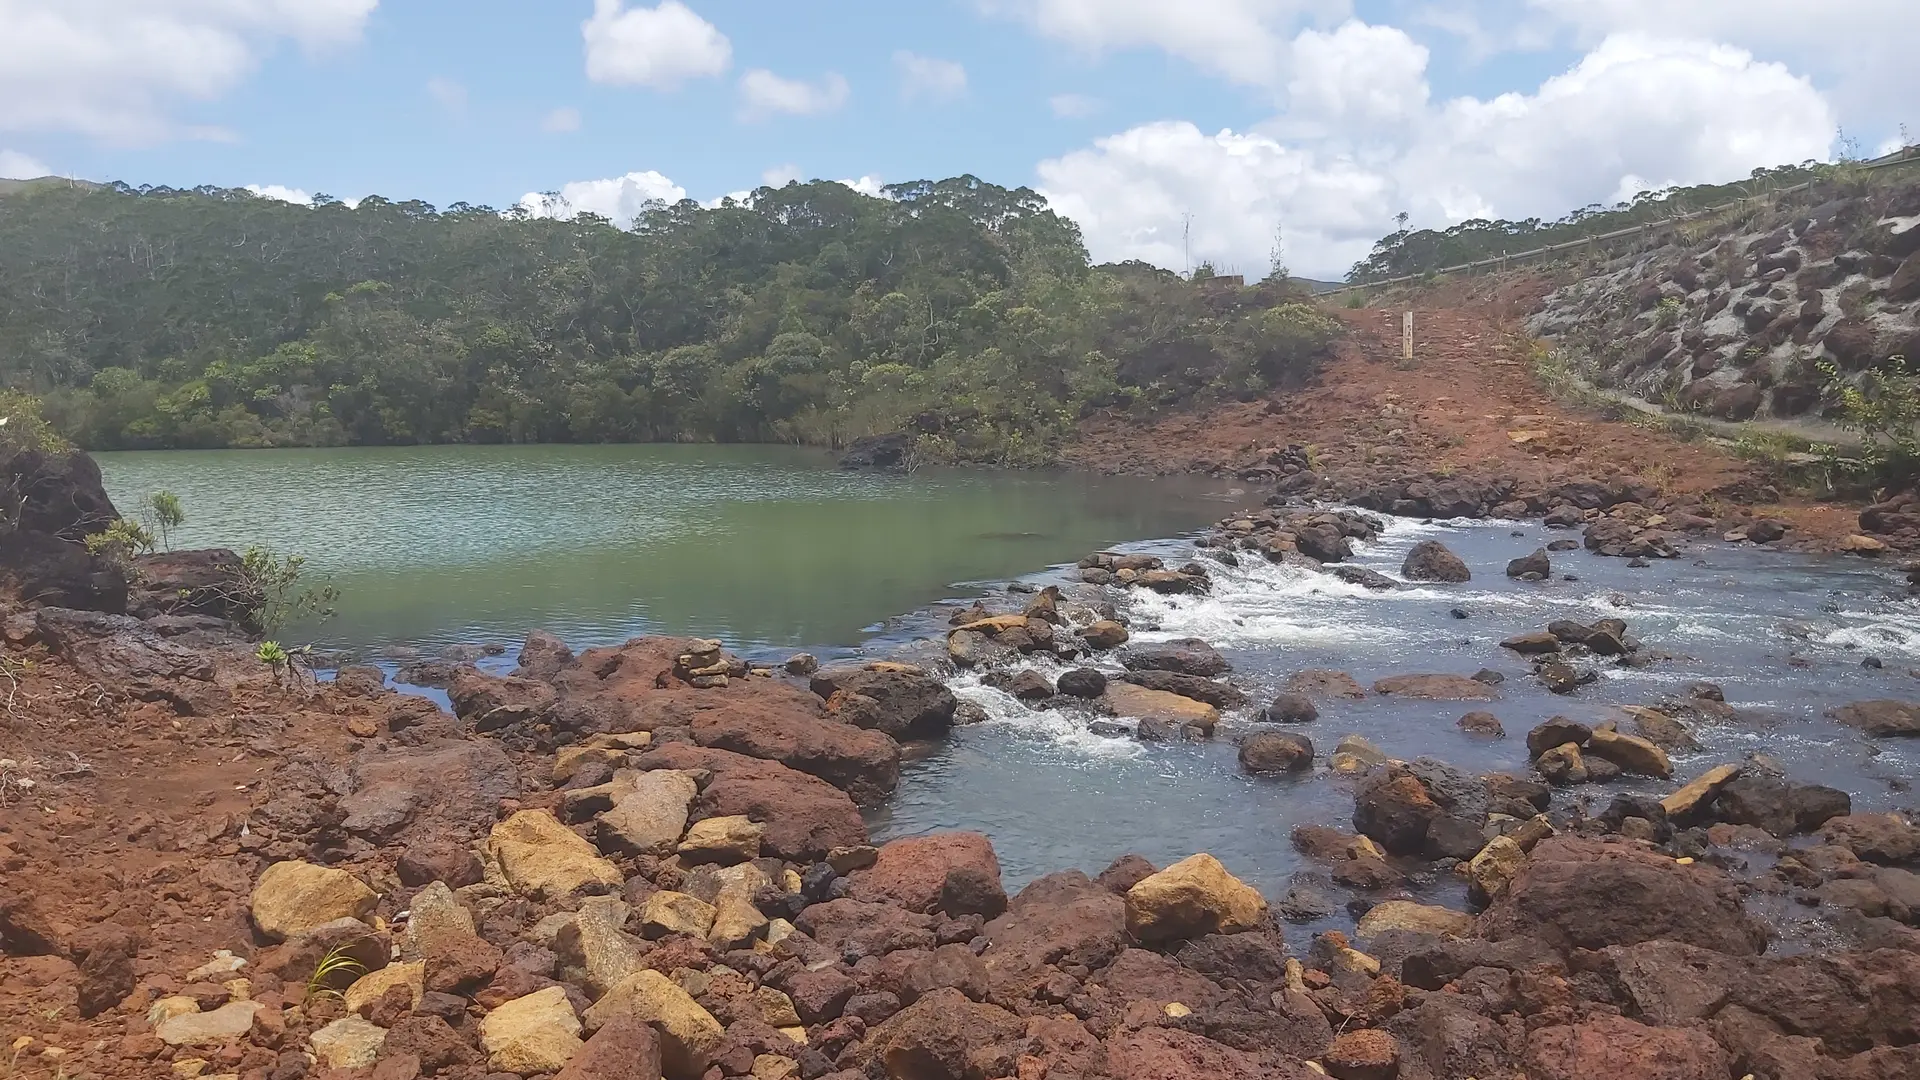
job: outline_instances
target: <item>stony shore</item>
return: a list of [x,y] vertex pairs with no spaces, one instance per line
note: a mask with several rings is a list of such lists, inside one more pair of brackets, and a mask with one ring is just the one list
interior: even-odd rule
[[[1017,696],[1097,711],[1141,738],[1227,738],[1218,711],[1246,705],[1224,660],[1204,642],[1130,643],[1117,590],[1205,591],[1211,562],[1262,557],[1339,571],[1345,548],[1377,527],[1365,514],[1279,507],[1223,521],[1192,565],[1101,553],[1082,562],[1081,586],[1030,593],[1017,610],[963,612],[929,663],[752,666],[712,641],[652,638],[576,653],[550,634],[530,634],[507,675],[456,662],[445,672],[451,709],[391,689],[379,669],[350,667],[318,686],[274,678],[218,610],[217,553],[154,564],[179,580],[153,611],[98,580],[90,593],[134,614],[16,602],[3,619],[10,687],[0,791],[0,1012],[13,1075],[54,1077],[485,1078],[1040,1080],[1581,1078],[1890,1080],[1920,1074],[1920,832],[1899,815],[1854,813],[1847,793],[1787,781],[1752,759],[1677,777],[1666,754],[1695,722],[1738,720],[1711,686],[1693,685],[1598,728],[1550,719],[1525,732],[1533,774],[1476,776],[1437,760],[1398,761],[1357,739],[1321,754],[1301,726],[1329,696],[1371,693],[1462,702],[1462,728],[1486,727],[1490,681],[1440,673],[1360,685],[1339,671],[1304,672],[1240,734],[1242,768],[1260,775],[1329,768],[1353,800],[1352,830],[1271,825],[1324,871],[1328,885],[1265,897],[1204,851],[1162,868],[1122,852],[1099,874],[1063,869],[1007,895],[990,836],[954,831],[872,845],[860,810],[895,790],[903,756],[970,718],[939,677],[944,663],[994,671]],[[1658,662],[1627,624],[1559,622],[1506,643],[1550,689],[1570,694],[1600,665]],[[1578,510],[1586,549],[1629,558],[1657,556],[1664,528],[1615,503]],[[1920,733],[1920,706],[1863,701],[1831,716],[1880,738]],[[1816,907],[1835,929],[1831,940],[1781,950],[1766,912],[1781,903]],[[1411,883],[1437,873],[1466,880],[1470,906],[1455,911],[1417,901]],[[1416,550],[1403,576],[1444,582],[1474,568],[1437,545]],[[1578,786],[1625,772],[1648,792],[1586,808]],[[1356,922],[1289,944],[1285,926],[1342,911]],[[1082,665],[1051,681],[1017,669],[1035,654]],[[1516,577],[1552,572],[1547,551],[1505,569]]]

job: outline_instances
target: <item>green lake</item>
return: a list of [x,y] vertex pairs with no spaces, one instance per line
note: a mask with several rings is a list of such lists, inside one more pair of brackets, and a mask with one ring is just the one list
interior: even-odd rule
[[287,637],[353,649],[517,641],[531,628],[548,628],[577,646],[655,632],[716,636],[738,649],[856,645],[883,619],[1075,558],[1104,545],[1187,532],[1219,516],[1230,485],[1195,479],[1153,480],[1062,472],[923,470],[904,476],[845,473],[824,452],[769,446],[621,445],[617,446],[461,446],[303,450],[98,453],[109,493],[127,514],[162,487],[180,495],[189,521],[171,540],[176,548],[259,545],[306,556],[311,570],[341,588],[338,616],[322,625],[296,628]]

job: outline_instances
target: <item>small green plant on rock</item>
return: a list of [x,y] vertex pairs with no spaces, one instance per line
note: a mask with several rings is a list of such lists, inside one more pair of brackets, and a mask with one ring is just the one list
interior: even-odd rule
[[293,622],[308,618],[324,620],[334,615],[339,590],[330,583],[305,585],[306,565],[303,555],[282,556],[267,548],[251,547],[243,554],[240,574],[248,593],[257,600],[255,623],[262,634],[275,634]]
[[1659,327],[1667,329],[1677,326],[1685,312],[1685,303],[1677,297],[1667,297],[1659,301],[1656,307],[1656,322]]
[[130,571],[134,556],[153,551],[154,541],[151,532],[137,522],[123,518],[114,521],[99,532],[87,535],[84,542],[89,554],[104,558]]

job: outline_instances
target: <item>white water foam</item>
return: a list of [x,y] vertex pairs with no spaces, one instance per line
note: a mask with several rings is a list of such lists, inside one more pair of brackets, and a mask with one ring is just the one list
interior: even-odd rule
[[[1056,709],[1036,709],[1005,692],[983,684],[978,674],[956,676],[948,685],[956,697],[981,705],[988,717],[987,724],[1002,726],[1045,741],[1053,747],[1070,754],[1097,759],[1134,759],[1145,755],[1146,747],[1130,737],[1101,735],[1089,729],[1090,717],[1082,719]],[[1061,667],[1056,664],[1035,663],[1026,666],[1049,673],[1050,679]]]

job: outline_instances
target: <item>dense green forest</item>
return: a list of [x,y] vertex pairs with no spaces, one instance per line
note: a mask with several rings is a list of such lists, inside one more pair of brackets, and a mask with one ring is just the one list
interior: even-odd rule
[[1831,174],[1837,167],[1808,161],[1799,165],[1755,169],[1747,180],[1641,192],[1631,201],[1613,205],[1591,204],[1554,221],[1472,219],[1443,230],[1406,230],[1402,214],[1402,228],[1378,241],[1367,258],[1354,266],[1348,280],[1356,284],[1414,275],[1582,239],[1735,202],[1744,198],[1762,195]]
[[1091,267],[1076,225],[1048,210],[1039,195],[964,178],[894,185],[879,199],[830,181],[760,189],[742,203],[658,205],[627,230],[590,215],[560,221],[462,204],[446,208],[370,197],[352,207],[323,197],[307,208],[224,189],[42,187],[0,196],[0,385],[42,396],[48,420],[89,449],[535,441],[787,441],[837,446],[866,433],[914,429],[934,455],[1018,464],[1048,461],[1078,419],[1099,408],[1149,412],[1206,398],[1247,397],[1310,377],[1339,329],[1283,280],[1252,287],[1183,279],[1140,263]]

